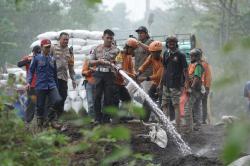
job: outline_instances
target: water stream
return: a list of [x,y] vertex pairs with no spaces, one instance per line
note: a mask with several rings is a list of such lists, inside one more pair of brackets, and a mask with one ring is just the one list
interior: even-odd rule
[[192,154],[191,149],[184,141],[181,137],[181,135],[177,132],[175,128],[162,111],[158,107],[156,103],[151,99],[147,93],[145,93],[143,89],[131,78],[122,70],[119,70],[119,73],[132,84],[133,84],[139,93],[139,94],[143,96],[147,102],[149,102],[153,112],[154,112],[157,117],[159,121],[163,126],[163,128],[166,132],[170,134],[174,140],[174,141],[178,147],[178,149],[183,153],[181,154],[187,155]]

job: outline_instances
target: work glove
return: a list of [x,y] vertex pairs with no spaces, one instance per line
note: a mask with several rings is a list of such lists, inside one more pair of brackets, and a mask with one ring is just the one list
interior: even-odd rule
[[139,70],[135,75],[135,79],[139,79],[138,78],[141,74],[141,72]]
[[148,78],[144,77],[139,77],[138,76],[137,81],[140,83],[146,80]]

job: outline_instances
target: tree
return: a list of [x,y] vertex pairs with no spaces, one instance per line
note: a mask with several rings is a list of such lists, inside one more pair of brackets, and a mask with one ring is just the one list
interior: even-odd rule
[[48,31],[55,31],[64,29],[75,28],[88,28],[92,21],[92,10],[97,10],[96,7],[97,0],[93,2],[89,0],[65,0],[61,1],[39,0],[31,1],[33,0],[10,0],[8,1],[4,0],[0,0],[0,16],[1,14],[0,23],[0,35],[2,36],[0,40],[0,50],[2,54],[2,58],[0,64],[3,65],[6,61],[10,63],[15,63],[21,56],[30,52],[30,44],[34,41],[36,36],[41,33]]

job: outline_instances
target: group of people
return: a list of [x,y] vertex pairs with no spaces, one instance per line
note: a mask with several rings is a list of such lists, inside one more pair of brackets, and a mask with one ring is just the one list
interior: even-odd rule
[[[104,30],[102,38],[104,43],[97,46],[91,50],[87,60],[83,62],[82,74],[85,78],[84,82],[88,103],[88,113],[93,119],[96,124],[112,122],[112,118],[104,109],[111,106],[119,108],[119,103],[130,103],[133,98],[126,87],[127,83],[123,77],[118,71],[122,70],[139,84],[146,93],[150,96],[153,101],[159,101],[158,105],[169,118],[172,110],[174,113],[177,130],[191,131],[194,129],[198,129],[202,122],[207,123],[207,98],[211,84],[211,71],[208,63],[204,60],[202,50],[196,47],[190,51],[191,63],[187,64],[186,55],[178,49],[178,39],[174,36],[167,37],[165,50],[161,41],[155,41],[150,38],[147,28],[141,25],[137,30],[138,38],[132,37],[128,38],[122,50],[118,49],[115,43],[114,32],[109,29]],[[59,44],[52,46],[50,40],[46,39],[41,41],[41,47],[37,46],[34,47],[32,56],[26,56],[17,64],[20,67],[25,65],[28,73],[27,86],[30,106],[27,107],[25,120],[28,125],[34,116],[34,108],[36,105],[36,114],[38,127],[42,128],[46,125],[61,129],[62,125],[58,121],[63,112],[63,108],[67,95],[67,90],[68,72],[74,88],[76,87],[74,67],[74,58],[73,51],[68,46],[69,34],[62,32],[59,37]],[[141,117],[143,121],[148,121],[153,118],[152,108],[149,102],[146,100],[142,102],[145,112],[145,116]],[[181,113],[180,102],[180,98],[184,93],[188,98],[184,108],[184,118]],[[121,118],[128,119],[132,117],[125,116]],[[182,119],[186,120],[183,123]]]
[[58,122],[58,120],[62,114],[64,110],[64,103],[67,97],[67,90],[68,73],[69,73],[74,88],[76,87],[74,67],[74,59],[72,49],[68,47],[69,34],[62,32],[59,37],[59,44],[52,46],[51,41],[47,39],[42,40],[40,46],[35,46],[32,51],[32,54],[24,57],[18,63],[19,67],[25,66],[27,73],[27,84],[26,86],[28,94],[28,102],[25,117],[26,127],[29,128],[30,124],[33,119],[36,111],[37,126],[41,129],[46,126],[50,125],[54,128],[63,130],[64,126]]

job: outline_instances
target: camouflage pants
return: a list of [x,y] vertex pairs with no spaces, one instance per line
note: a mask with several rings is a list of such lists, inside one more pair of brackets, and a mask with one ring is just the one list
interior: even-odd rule
[[[166,86],[163,86],[163,89],[161,103],[161,107],[163,111],[168,117],[172,114],[174,114],[171,112],[174,112],[175,115],[175,111],[173,106],[179,106],[180,98],[181,94],[181,91],[177,89],[173,88],[168,89]],[[176,116],[176,117],[180,116],[178,112]],[[170,119],[172,119],[171,117]]]
[[201,105],[202,95],[200,91],[192,90],[192,93],[191,91],[190,96],[184,107],[185,115],[185,126],[187,129],[185,130],[192,131],[193,129],[193,123],[197,124],[195,125],[199,125],[202,123],[200,122],[201,116],[201,111],[200,107]]

